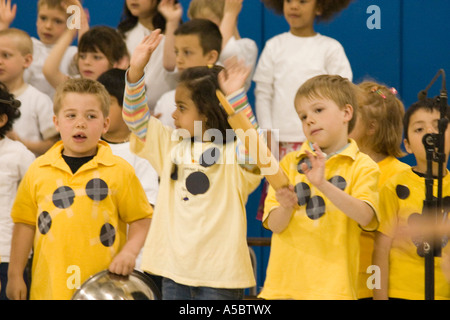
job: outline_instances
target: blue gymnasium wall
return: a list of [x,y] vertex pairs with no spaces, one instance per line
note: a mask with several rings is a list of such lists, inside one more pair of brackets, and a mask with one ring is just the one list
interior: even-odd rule
[[[447,20],[450,13],[450,0],[355,0],[349,7],[330,23],[317,25],[317,31],[340,41],[344,47],[353,69],[355,83],[370,78],[396,88],[406,107],[416,101],[418,92],[425,88],[439,69],[444,69],[450,76],[450,25]],[[259,0],[245,0],[239,19],[239,27],[242,37],[254,38],[261,52],[266,40],[280,33],[288,30],[288,26],[282,16],[278,16],[263,7]],[[84,6],[90,10],[91,25],[104,25],[117,26],[122,10],[123,0],[84,0]],[[18,6],[18,14],[13,26],[28,31],[32,36],[36,36],[35,26],[36,16],[36,1],[28,0],[13,0]],[[255,219],[260,193],[260,188],[250,197],[248,204],[248,237],[262,237],[270,236],[270,232],[262,228],[260,222]],[[262,287],[269,253],[269,248],[255,248],[258,261],[258,286]],[[373,5],[379,6],[381,20],[380,29],[369,29],[366,24],[374,12],[367,9]],[[438,96],[441,85],[439,80],[429,92],[429,96]],[[180,0],[186,12],[190,0]],[[414,164],[411,155],[402,159],[409,164]],[[251,101],[255,101],[251,90],[249,96]]]

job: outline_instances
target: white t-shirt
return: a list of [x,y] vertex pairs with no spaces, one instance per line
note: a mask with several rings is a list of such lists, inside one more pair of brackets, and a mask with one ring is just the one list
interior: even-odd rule
[[307,80],[315,76],[323,74],[336,74],[352,80],[352,70],[342,45],[336,40],[320,34],[310,37],[298,37],[289,32],[285,32],[268,40],[260,56],[253,79],[256,83],[255,94],[256,102],[255,109],[259,125],[264,129],[279,129],[279,141],[288,142],[303,142],[305,138],[300,120],[295,110],[294,101],[297,90]]
[[10,139],[6,137],[0,141],[0,255],[3,262],[9,262],[10,251],[13,226],[13,222],[10,215],[12,206],[15,198],[18,186],[29,166],[34,161],[35,156],[20,142],[10,140]]
[[159,186],[158,179],[159,181],[158,175],[154,169],[151,165],[147,160],[142,158],[131,152],[129,142],[123,143],[109,143],[110,148],[111,147],[113,154],[119,156],[123,158],[132,165],[135,171],[136,175],[139,179],[148,198],[150,204],[155,205]]
[[[161,42],[151,56],[150,60],[145,69],[145,80],[147,91],[148,104],[150,111],[153,111],[158,100],[165,92],[175,89],[177,77],[176,73],[167,71],[163,66],[164,44],[165,38],[164,36]],[[151,31],[139,23],[131,30],[125,34],[127,47],[130,55],[134,52],[134,50],[140,43],[144,37],[151,34]]]
[[256,44],[252,39],[246,38],[236,39],[233,35],[222,50],[220,55],[218,64],[222,64],[229,58],[235,56],[239,59],[243,60],[246,65],[251,67],[251,73],[246,82],[246,90],[250,89],[253,73],[255,68],[258,55],[258,48]]
[[19,93],[15,93],[16,99],[21,102],[20,110],[21,114],[20,118],[17,119],[13,125],[13,129],[21,139],[32,141],[41,141],[55,136],[57,132],[53,122],[53,103],[49,96],[41,92],[31,85],[26,84],[24,89],[22,89]]
[[[25,71],[24,76],[24,81],[32,85],[37,89],[46,94],[52,99],[56,90],[48,83],[42,71],[45,62],[49,54],[53,47],[53,45],[46,45],[36,38],[32,38],[33,46],[33,61],[29,68]],[[64,74],[69,74],[69,69],[74,58],[77,53],[77,46],[70,46],[66,51],[61,62],[59,70]]]

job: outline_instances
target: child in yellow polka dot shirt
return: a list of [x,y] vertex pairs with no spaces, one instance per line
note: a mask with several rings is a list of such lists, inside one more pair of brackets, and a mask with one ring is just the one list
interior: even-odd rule
[[61,300],[70,299],[78,287],[91,276],[105,269],[117,274],[127,275],[133,271],[136,258],[143,246],[153,212],[146,195],[132,167],[123,159],[113,154],[108,144],[99,140],[109,127],[109,95],[105,88],[97,82],[86,79],[71,79],[56,91],[54,109],[54,122],[62,140],[31,165],[20,185],[11,215],[15,224],[13,233],[7,294],[10,299],[25,299],[26,291],[22,277],[26,261],[33,246],[32,280],[29,299],[46,300]]
[[263,299],[356,299],[359,258],[359,238],[362,226],[369,231],[377,227],[375,216],[377,211],[378,199],[377,187],[379,175],[378,165],[368,156],[359,151],[355,141],[348,138],[348,133],[354,125],[357,105],[354,86],[350,81],[339,76],[324,75],[315,77],[309,80],[298,90],[295,101],[296,111],[302,122],[304,132],[308,140],[302,146],[300,150],[289,153],[280,161],[280,166],[286,174],[291,185],[276,191],[270,187],[265,203],[263,222],[266,227],[273,231],[271,250],[264,287],[260,295]]

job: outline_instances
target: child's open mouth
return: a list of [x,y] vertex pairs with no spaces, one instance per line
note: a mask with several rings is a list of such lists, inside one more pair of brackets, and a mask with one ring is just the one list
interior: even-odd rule
[[85,135],[81,134],[76,134],[78,135],[74,135],[73,138],[76,142],[82,142],[86,140],[88,138]]

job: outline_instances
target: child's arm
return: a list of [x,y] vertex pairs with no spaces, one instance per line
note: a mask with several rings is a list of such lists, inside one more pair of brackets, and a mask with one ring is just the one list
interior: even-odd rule
[[72,30],[67,29],[63,34],[58,40],[55,45],[50,52],[45,62],[42,70],[45,77],[52,87],[56,88],[60,84],[67,80],[69,77],[61,72],[59,68],[64,55],[67,49],[71,44],[77,32],[76,28]]
[[132,55],[130,61],[130,67],[127,72],[127,76],[123,109],[123,119],[133,133],[143,141],[145,141],[147,129],[147,124],[150,117],[150,113],[147,104],[147,99],[145,94],[144,69],[148,62],[153,52],[161,41],[162,37],[158,28],[152,32],[149,36],[144,37],[141,43],[137,46]]
[[162,0],[158,6],[158,11],[163,15],[166,20],[165,37],[164,48],[163,67],[168,71],[173,71],[176,66],[176,61],[174,37],[174,32],[178,27],[180,23],[183,12],[181,4],[177,3],[173,0]]
[[382,233],[377,231],[375,234],[374,250],[372,256],[372,264],[378,266],[380,269],[380,289],[373,288],[373,294],[374,300],[388,300],[389,276],[389,256],[392,243],[392,238]]
[[6,290],[7,296],[10,300],[26,300],[27,296],[27,288],[23,278],[24,272],[33,243],[35,232],[35,226],[20,223],[16,223],[14,226],[12,238],[10,260],[8,270],[8,281]]
[[242,8],[242,4],[243,0],[225,0],[223,17],[220,25],[220,29],[222,36],[222,47],[223,49],[233,35],[238,39],[240,38],[237,27],[237,22],[239,14]]
[[280,206],[271,211],[267,219],[267,225],[270,230],[275,233],[280,233],[285,230],[291,220],[292,214],[295,210],[298,205],[298,199],[293,186],[289,185],[276,191],[276,200],[279,202]]
[[340,210],[350,218],[354,220],[362,227],[367,226],[371,221],[374,215],[374,210],[366,203],[352,196],[335,186],[324,177],[326,156],[320,149],[319,145],[315,144],[313,146],[316,151],[316,156],[307,151],[306,152],[311,163],[311,167],[310,169],[306,163],[303,163],[301,168],[310,182],[320,191]]
[[7,30],[15,18],[16,17],[17,7],[17,3],[12,6],[11,5],[11,0],[0,0],[0,30]]
[[27,147],[27,149],[34,153],[38,155],[42,155],[43,154],[54,145],[54,143],[58,141],[59,137],[59,135],[39,141],[33,141],[21,139],[16,133],[13,129],[7,133],[8,138],[12,140],[19,141]]
[[140,251],[143,246],[151,223],[151,219],[141,219],[133,222],[129,224],[128,235],[128,240],[122,249],[114,258],[112,262],[109,267],[109,271],[113,273],[123,275],[127,275],[131,274],[135,266],[135,262],[138,255]]

